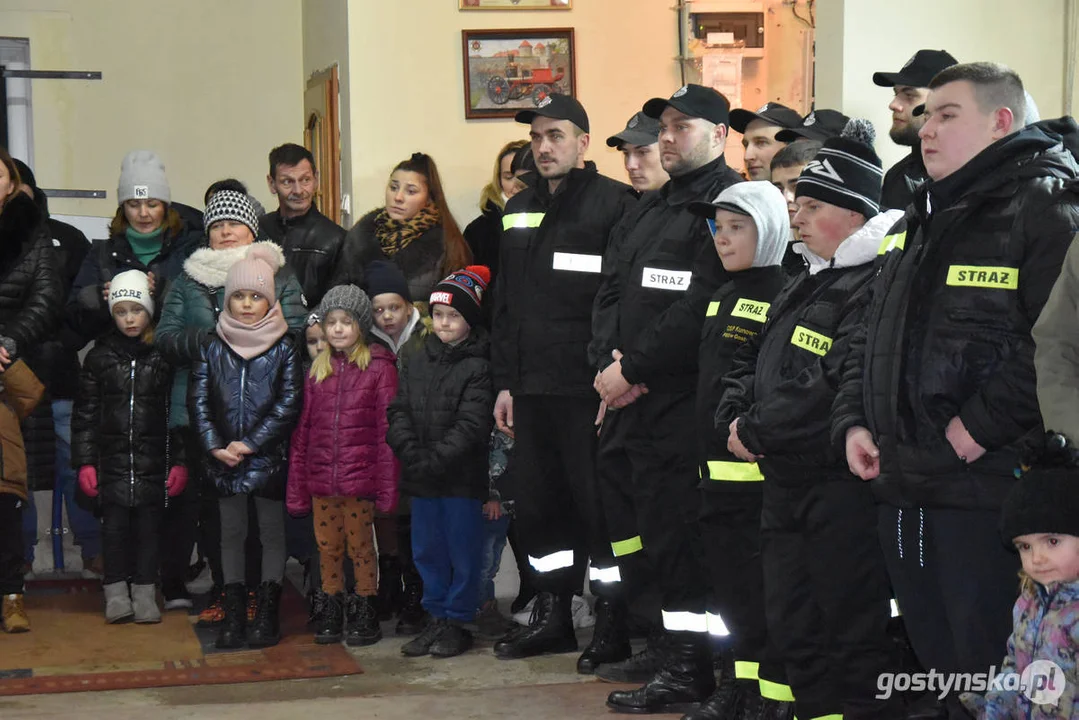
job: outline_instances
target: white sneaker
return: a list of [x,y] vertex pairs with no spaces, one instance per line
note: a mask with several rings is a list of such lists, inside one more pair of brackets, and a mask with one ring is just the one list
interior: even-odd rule
[[574,595],[572,602],[572,616],[574,628],[579,629],[592,627],[596,624],[596,619],[588,602],[581,596]]
[[528,602],[521,611],[512,615],[513,620],[520,625],[525,626],[529,625],[536,599],[534,598]]

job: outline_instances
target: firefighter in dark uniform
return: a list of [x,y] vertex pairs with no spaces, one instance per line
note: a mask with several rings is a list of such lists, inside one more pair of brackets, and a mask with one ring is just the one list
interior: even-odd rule
[[[774,701],[761,699],[758,689],[759,679],[786,684],[785,673],[774,651],[768,654],[768,639],[763,603],[763,580],[760,549],[760,530],[763,477],[757,464],[742,461],[727,449],[727,427],[716,428],[715,417],[735,352],[761,332],[770,306],[788,279],[782,264],[791,231],[785,197],[773,184],[761,181],[735,184],[721,193],[713,202],[692,203],[689,211],[708,219],[718,254],[731,279],[718,290],[707,306],[699,351],[696,426],[697,456],[701,483],[699,529],[704,572],[709,581],[707,615],[709,631],[718,636],[730,632],[733,652],[725,655],[718,688],[710,698],[685,717],[689,720],[721,720],[759,716],[760,704],[771,705]],[[774,717],[776,708],[768,707],[764,717]]]
[[[696,560],[694,531],[699,500],[693,436],[697,355],[706,306],[726,277],[705,220],[688,212],[690,202],[710,199],[742,178],[724,162],[729,106],[723,95],[701,85],[686,85],[668,99],[656,98],[643,105],[645,113],[660,120],[660,161],[672,179],[658,191],[641,198],[635,222],[625,225],[625,236],[613,239],[602,288],[596,298],[590,359],[600,371],[595,388],[614,412],[604,422],[600,466],[602,495],[612,550],[618,560],[623,596],[639,592],[643,573],[651,565],[660,592],[664,630],[662,654],[656,641],[643,653],[613,665],[619,676],[597,669],[600,678],[638,681],[657,679],[641,693],[612,693],[609,706],[636,712],[670,710],[706,699],[715,688],[704,606],[704,582]],[[660,656],[671,658],[664,668]],[[597,634],[603,629],[597,616]]]
[[862,321],[878,248],[901,211],[878,214],[882,173],[880,160],[872,150],[872,126],[866,121],[851,121],[843,137],[826,140],[818,155],[801,172],[796,191],[797,211],[793,220],[808,267],[772,303],[764,330],[736,354],[716,418],[717,425],[728,424],[728,447],[739,459],[757,463],[764,476],[761,532],[767,630],[784,663],[789,687],[760,683],[761,694],[773,700],[792,702],[800,720],[829,717],[890,718],[893,707],[876,699],[878,674],[894,669],[890,643],[886,635],[890,597],[883,558],[876,536],[874,501],[870,489],[851,474],[840,451],[830,443],[830,416],[842,365],[849,347],[847,334]]
[[582,588],[587,558],[602,571],[615,566],[603,522],[595,480],[596,436],[594,421],[600,405],[592,389],[593,375],[586,352],[591,333],[591,308],[600,280],[601,262],[612,229],[637,201],[631,187],[601,175],[583,159],[589,144],[589,123],[584,108],[574,98],[554,93],[533,109],[518,112],[517,122],[528,123],[538,178],[506,204],[500,245],[501,263],[493,315],[492,368],[498,395],[494,412],[498,428],[515,437],[513,486],[508,492],[516,501],[518,536],[531,568],[537,594],[531,624],[498,640],[493,651],[502,659],[578,650],[570,611],[573,594]]

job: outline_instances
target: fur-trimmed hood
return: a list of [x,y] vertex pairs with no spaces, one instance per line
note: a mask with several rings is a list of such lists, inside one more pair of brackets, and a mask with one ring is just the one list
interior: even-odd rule
[[245,258],[252,248],[259,247],[269,250],[277,261],[273,268],[275,273],[285,264],[285,258],[282,250],[275,242],[262,241],[245,246],[217,250],[206,247],[197,250],[184,262],[183,269],[193,279],[200,284],[210,288],[224,287],[229,268],[236,262]]
[[0,211],[0,275],[4,275],[13,267],[16,262],[44,231],[45,217],[34,201],[22,193],[18,192],[7,200]]

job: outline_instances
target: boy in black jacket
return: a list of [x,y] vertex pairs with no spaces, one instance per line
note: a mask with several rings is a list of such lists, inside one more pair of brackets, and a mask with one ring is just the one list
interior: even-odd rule
[[472,621],[476,612],[483,533],[482,503],[488,499],[488,442],[493,423],[494,394],[490,371],[488,334],[482,323],[481,302],[491,275],[485,266],[470,266],[453,273],[436,286],[429,299],[434,328],[421,347],[407,356],[399,373],[398,395],[388,410],[390,424],[386,439],[402,463],[401,492],[412,497],[412,553],[423,582],[423,606],[434,619],[419,636],[402,647],[402,653],[408,656],[454,657],[471,649],[473,637],[462,625]]
[[872,149],[872,127],[867,121],[850,121],[843,137],[829,139],[800,175],[796,191],[797,212],[794,218],[807,266],[771,305],[763,331],[737,352],[716,417],[717,427],[729,429],[728,450],[744,461],[757,463],[764,476],[761,533],[767,630],[784,663],[790,687],[761,683],[762,695],[771,700],[794,701],[798,718],[817,718],[842,713],[844,717],[888,718],[891,710],[875,701],[877,674],[889,669],[891,658],[885,628],[888,619],[889,591],[875,525],[875,509],[869,488],[852,476],[841,453],[830,442],[830,413],[848,344],[842,340],[862,319],[877,252],[888,229],[902,213],[879,214],[882,165]]

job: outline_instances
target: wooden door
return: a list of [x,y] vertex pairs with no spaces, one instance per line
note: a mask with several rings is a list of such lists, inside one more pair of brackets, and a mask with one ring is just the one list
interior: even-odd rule
[[308,80],[304,97],[305,124],[304,133],[304,144],[314,157],[319,180],[315,201],[319,211],[336,222],[341,224],[340,132],[338,106],[338,69],[336,65],[315,73]]

